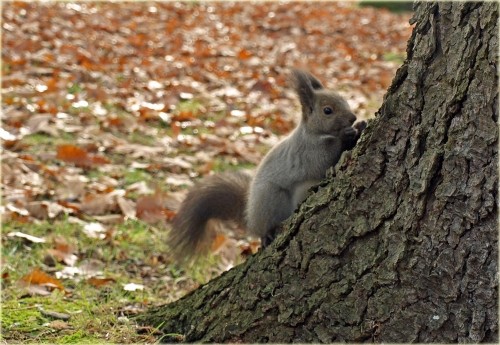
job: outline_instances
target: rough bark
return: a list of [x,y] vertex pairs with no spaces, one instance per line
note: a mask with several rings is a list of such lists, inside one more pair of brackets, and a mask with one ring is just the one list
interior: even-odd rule
[[407,59],[396,75],[377,117],[370,125],[357,147],[339,163],[328,179],[301,207],[287,224],[285,233],[264,251],[177,302],[151,310],[140,319],[166,333],[184,334],[186,341],[209,342],[327,342],[348,341],[411,342],[498,342],[497,245],[498,80],[497,73],[498,29],[498,3],[480,3],[440,2],[420,4],[414,14],[415,28],[408,44]]

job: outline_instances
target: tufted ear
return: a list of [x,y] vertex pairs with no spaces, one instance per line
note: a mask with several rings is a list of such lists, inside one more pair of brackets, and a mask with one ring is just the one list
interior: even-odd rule
[[302,107],[302,112],[304,120],[312,113],[314,106],[315,96],[314,91],[324,88],[320,81],[311,74],[305,71],[294,69],[291,76],[292,82],[295,90],[299,97],[300,102]]

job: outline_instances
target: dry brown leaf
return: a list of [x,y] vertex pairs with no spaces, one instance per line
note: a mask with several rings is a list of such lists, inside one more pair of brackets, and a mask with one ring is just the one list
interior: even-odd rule
[[4,271],[6,272],[2,272],[1,279],[1,286],[4,288],[6,284],[10,284],[10,275],[8,271]]
[[134,192],[140,195],[143,194],[150,194],[154,191],[148,186],[147,182],[143,181],[139,181],[130,185],[126,188],[127,192]]
[[192,186],[193,184],[192,180],[187,175],[181,174],[170,174],[165,178],[165,183],[170,186]]
[[99,216],[99,215],[92,217],[97,221],[107,225],[112,225],[122,223],[124,218],[122,214],[105,214],[107,215],[103,215]]
[[170,220],[175,216],[175,212],[165,207],[165,204],[167,197],[159,192],[151,195],[142,196],[138,199],[136,205],[136,214],[138,218],[148,223],[152,223],[163,222]]
[[134,201],[129,199],[125,199],[124,197],[120,196],[117,197],[117,202],[119,206],[121,211],[125,217],[125,219],[135,219],[136,217],[136,205]]
[[50,291],[50,289],[56,288],[62,291],[66,291],[59,280],[49,275],[42,271],[38,268],[36,268],[31,272],[20,279],[20,283],[25,286],[29,289],[32,287],[37,290],[31,290],[39,294],[44,293],[41,291]]
[[128,143],[126,144],[118,145],[113,149],[118,153],[130,155],[133,158],[146,158],[150,159],[155,156],[159,154],[165,154],[165,147],[155,147],[137,144],[132,144]]
[[78,166],[89,166],[90,162],[89,155],[87,151],[81,148],[74,145],[67,144],[65,145],[59,145],[57,148],[57,158],[66,162],[73,163]]
[[98,193],[92,194],[87,194],[82,198],[81,209],[84,212],[90,215],[102,215],[114,211],[118,210],[118,205],[115,196],[117,195],[111,192],[102,194]]
[[31,216],[38,219],[50,219],[54,218],[63,213],[68,214],[72,213],[73,211],[72,209],[66,208],[62,206],[55,202],[45,201],[33,201],[35,202],[30,202],[25,206]]
[[97,288],[99,288],[109,284],[112,283],[116,282],[116,280],[112,278],[98,278],[92,277],[87,280],[88,283],[93,286]]
[[212,252],[216,252],[227,240],[227,236],[223,235],[225,234],[217,233],[211,244],[211,250]]
[[238,246],[243,257],[247,257],[254,254],[258,251],[261,246],[261,245],[260,241],[254,240],[250,241],[242,241],[238,242]]
[[29,134],[38,133],[45,133],[51,135],[49,136],[57,137],[58,133],[57,129],[53,126],[48,123],[53,119],[53,115],[49,114],[38,114],[30,117],[25,123],[25,125],[29,131]]
[[70,144],[66,144],[57,146],[57,153],[56,158],[69,163],[73,163],[75,166],[84,167],[89,167],[95,165],[100,165],[109,163],[108,159],[102,156],[91,154],[84,149]]
[[76,249],[72,244],[67,243],[65,239],[61,237],[56,237],[54,240],[54,248],[48,249],[47,253],[53,257],[59,262],[62,262],[70,266],[74,266],[78,258],[74,253]]
[[56,330],[62,330],[69,329],[71,328],[70,324],[62,320],[53,320],[48,324],[48,328],[49,327]]

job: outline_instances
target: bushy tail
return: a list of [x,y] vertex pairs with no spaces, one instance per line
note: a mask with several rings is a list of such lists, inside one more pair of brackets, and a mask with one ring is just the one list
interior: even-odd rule
[[178,259],[187,259],[195,255],[206,245],[208,234],[207,223],[210,219],[231,220],[236,222],[243,227],[245,226],[245,211],[247,199],[247,195],[251,180],[251,176],[245,173],[239,172],[234,172],[214,175],[205,178],[192,188],[185,199],[182,203],[178,212],[173,221],[173,228],[170,232],[169,239],[169,245],[175,255]]

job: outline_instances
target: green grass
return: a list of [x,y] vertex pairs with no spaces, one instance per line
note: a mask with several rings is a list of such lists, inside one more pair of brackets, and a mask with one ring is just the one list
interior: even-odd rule
[[[137,220],[129,220],[122,224],[113,226],[114,235],[111,241],[91,238],[84,234],[81,225],[70,223],[67,218],[50,222],[46,221],[30,225],[14,222],[3,223],[2,263],[2,274],[8,274],[8,279],[2,281],[2,341],[9,342],[36,343],[40,342],[59,343],[115,343],[148,342],[155,341],[147,334],[136,334],[134,321],[123,317],[128,315],[128,308],[143,310],[149,305],[168,302],[172,292],[163,279],[168,278],[172,282],[181,277],[193,287],[208,280],[211,276],[207,273],[217,260],[212,256],[186,268],[172,264],[168,257],[169,250],[166,244],[166,230],[156,228]],[[62,238],[69,244],[76,248],[75,253],[78,257],[76,267],[96,260],[105,278],[113,278],[115,281],[101,287],[93,286],[82,276],[60,280],[68,293],[55,290],[48,296],[30,295],[18,285],[19,279],[37,267],[52,276],[66,266],[62,263],[57,263],[53,268],[44,264],[48,249],[54,248],[54,241],[56,237]],[[67,314],[71,316],[63,330],[53,326],[53,318],[42,315],[40,309]],[[10,231],[19,231],[46,239],[46,243],[34,244],[19,238],[5,237]],[[144,291],[124,291],[123,284],[136,283],[144,285]],[[159,262],[153,263],[152,258],[162,258]],[[187,293],[178,288],[177,293]]]
[[392,12],[397,13],[407,12],[411,12],[413,7],[413,1],[383,1],[365,0],[358,2],[358,6],[363,7],[385,8]]
[[65,132],[60,132],[58,137],[54,137],[44,133],[36,133],[28,135],[22,138],[22,142],[27,145],[31,146],[48,145],[57,145],[69,143],[74,143],[75,137],[73,134]]
[[153,136],[144,134],[136,131],[130,133],[127,138],[129,142],[147,146],[154,146],[156,143],[157,139],[158,138]]
[[249,163],[245,163],[235,162],[233,158],[227,157],[221,156],[223,157],[215,157],[214,160],[214,164],[212,169],[214,172],[235,171],[239,171],[245,169],[253,169],[255,168],[255,164]]
[[388,52],[390,53],[385,53],[383,56],[383,60],[386,61],[395,62],[399,64],[403,64],[406,58],[406,53],[404,52],[398,53]]
[[77,83],[75,83],[68,87],[67,93],[68,92],[70,94],[75,94],[79,93],[83,91],[83,87],[79,84]]
[[152,180],[153,179],[152,175],[147,172],[143,170],[137,169],[129,169],[127,170],[126,170],[123,177],[121,181],[126,185],[129,185],[134,183],[143,181],[147,182]]
[[116,115],[117,114],[130,115],[129,112],[124,109],[123,105],[109,102],[104,102],[102,105],[104,109],[105,109],[109,112]]
[[5,75],[9,75],[12,69],[12,65],[8,63],[3,62],[1,65],[2,67],[1,66],[2,71],[2,75],[7,76]]
[[[2,317],[2,341],[17,341],[29,343],[47,342],[60,343],[94,343],[99,342],[120,343],[127,339],[140,339],[131,329],[127,330],[120,322],[115,312],[120,308],[119,299],[115,301],[110,300],[103,304],[98,289],[91,289],[80,286],[76,287],[87,290],[82,296],[74,295],[69,297],[59,292],[54,292],[51,296],[45,297],[40,296],[3,300]],[[39,307],[47,311],[54,311],[70,315],[70,319],[65,322],[65,328],[61,329],[52,326],[53,318],[45,316],[39,311]],[[116,293],[113,298],[121,298]]]
[[199,112],[203,107],[203,106],[202,102],[196,99],[189,99],[187,100],[182,100],[178,103],[177,108],[178,111],[184,111]]

